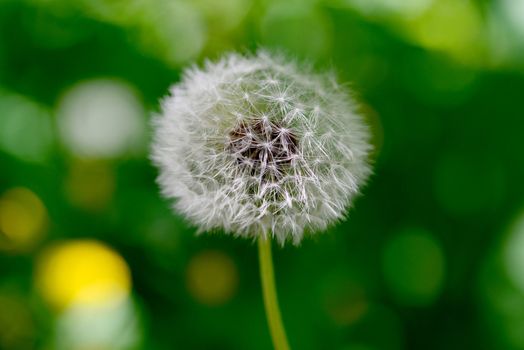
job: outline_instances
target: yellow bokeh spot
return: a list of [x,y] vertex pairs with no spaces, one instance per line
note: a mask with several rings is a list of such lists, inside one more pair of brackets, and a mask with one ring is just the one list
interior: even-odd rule
[[432,6],[421,15],[412,20],[407,22],[407,28],[410,36],[424,47],[445,52],[457,59],[466,63],[473,62],[478,62],[482,57],[487,44],[484,40],[482,19],[475,6],[470,0],[441,0],[434,2]]
[[104,209],[113,197],[115,186],[115,180],[113,171],[107,163],[102,161],[88,160],[76,160],[71,167],[65,184],[68,197],[73,204],[83,209],[94,211]]
[[36,337],[36,329],[34,319],[27,301],[22,297],[16,294],[0,292],[0,349],[30,349]]
[[203,304],[210,305],[218,305],[223,304],[232,298],[236,291],[238,283],[238,274],[236,266],[230,257],[223,253],[218,251],[204,251],[193,257],[190,262],[187,271],[187,287],[191,295],[198,301]]
[[74,304],[84,304],[97,305],[120,299],[128,296],[131,288],[131,282],[130,271],[124,259],[116,252],[102,243],[91,240],[77,240],[56,245],[47,250],[39,260],[36,277],[36,284],[42,295],[49,304],[61,310]]
[[26,251],[32,248],[42,237],[47,225],[47,212],[45,207],[41,200],[35,194],[29,190],[24,188],[15,188],[6,192],[0,199],[0,249],[11,251]]

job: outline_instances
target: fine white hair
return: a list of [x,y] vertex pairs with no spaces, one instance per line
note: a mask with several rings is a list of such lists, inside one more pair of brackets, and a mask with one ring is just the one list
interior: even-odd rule
[[345,217],[349,206],[370,174],[369,155],[371,150],[369,130],[361,116],[355,112],[355,104],[348,92],[336,83],[332,75],[318,75],[278,56],[261,51],[253,55],[230,54],[215,62],[206,62],[203,68],[194,67],[186,71],[179,83],[171,87],[169,96],[163,99],[161,112],[154,120],[154,141],[152,147],[152,159],[160,171],[158,182],[165,197],[174,200],[174,208],[202,231],[221,230],[238,236],[254,238],[271,235],[282,244],[289,240],[298,245],[305,234],[324,230],[331,224]]

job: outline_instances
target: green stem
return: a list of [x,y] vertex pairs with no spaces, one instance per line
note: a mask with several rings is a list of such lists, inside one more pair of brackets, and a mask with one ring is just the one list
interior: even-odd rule
[[276,291],[272,258],[271,249],[271,241],[270,237],[265,238],[261,236],[258,240],[258,249],[259,255],[260,271],[263,293],[264,304],[268,323],[271,336],[275,350],[289,350],[289,347],[285,331],[281,317]]

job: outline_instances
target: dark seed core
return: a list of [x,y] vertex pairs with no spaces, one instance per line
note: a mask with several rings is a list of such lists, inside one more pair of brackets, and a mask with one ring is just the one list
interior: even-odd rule
[[256,119],[248,122],[243,121],[238,123],[229,136],[229,142],[228,149],[236,158],[238,164],[249,169],[251,174],[257,176],[276,178],[280,178],[286,171],[284,170],[290,166],[298,152],[298,139],[292,131],[266,119]]

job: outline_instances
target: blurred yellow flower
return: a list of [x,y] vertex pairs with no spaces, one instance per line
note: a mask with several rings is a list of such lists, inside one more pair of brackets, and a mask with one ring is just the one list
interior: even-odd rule
[[116,252],[102,243],[91,240],[78,240],[58,244],[48,249],[38,261],[36,280],[37,287],[46,301],[54,307],[61,310],[74,304],[82,304],[97,305],[127,297],[131,288],[130,270],[123,258]]
[[42,237],[47,225],[47,210],[39,197],[29,190],[25,188],[13,188],[5,193],[0,199],[0,250],[17,251],[26,251],[31,249]]
[[238,273],[235,265],[230,257],[218,251],[204,251],[193,257],[190,262],[187,271],[187,286],[190,293],[196,300],[203,304],[210,305],[217,305],[225,303],[232,298],[236,291],[238,283]]

